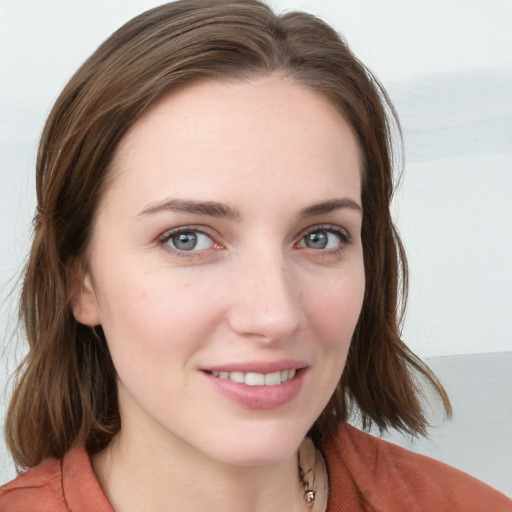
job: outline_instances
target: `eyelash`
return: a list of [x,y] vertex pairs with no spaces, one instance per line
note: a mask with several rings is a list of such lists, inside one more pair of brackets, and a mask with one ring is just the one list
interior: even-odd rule
[[206,252],[210,248],[201,250],[193,250],[187,251],[177,249],[167,244],[171,239],[182,234],[187,234],[191,233],[196,234],[203,234],[212,240],[213,248],[218,248],[221,246],[215,240],[211,233],[202,227],[192,225],[190,226],[184,226],[167,231],[158,239],[158,243],[178,257],[189,258],[198,258],[206,256]]
[[[327,224],[319,224],[306,229],[299,235],[299,241],[294,244],[294,247],[302,249],[310,249],[318,254],[327,256],[337,254],[344,250],[346,246],[352,243],[353,239],[345,229],[338,226]],[[214,249],[222,248],[221,244],[217,243],[211,233],[207,230],[199,226],[190,225],[192,226],[184,226],[167,231],[159,237],[158,243],[179,257],[190,258],[198,258],[206,256],[209,249],[193,250],[188,251],[176,249],[168,244],[171,239],[182,234],[195,233],[204,235],[210,238]],[[339,237],[340,241],[339,245],[330,249],[312,249],[307,247],[299,246],[306,237],[317,232],[325,232],[333,234]]]
[[[353,242],[353,238],[349,234],[346,229],[339,226],[328,224],[318,224],[320,225],[315,225],[308,228],[301,233],[299,242],[294,245],[297,246],[308,236],[317,232],[324,232],[331,233],[339,237],[340,241],[339,245],[331,249],[317,250],[311,249],[321,255],[327,256],[339,254],[349,245]],[[309,247],[303,247],[307,249]]]

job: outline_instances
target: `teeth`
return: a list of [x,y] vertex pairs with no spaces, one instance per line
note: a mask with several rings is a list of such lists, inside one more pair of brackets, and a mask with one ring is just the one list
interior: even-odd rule
[[275,373],[265,374],[264,379],[264,385],[269,386],[274,386],[281,383],[281,372],[273,372]]
[[240,383],[245,383],[245,377],[244,373],[240,372],[230,372],[229,377],[229,379],[235,382]]
[[256,373],[248,372],[250,373],[245,374],[245,384],[247,385],[254,386],[258,385],[259,386],[265,385],[265,376],[264,374]]
[[265,374],[252,372],[245,373],[239,372],[212,371],[211,374],[215,377],[222,379],[228,379],[238,383],[243,383],[250,386],[275,386],[290,380],[296,375],[296,370],[283,371]]

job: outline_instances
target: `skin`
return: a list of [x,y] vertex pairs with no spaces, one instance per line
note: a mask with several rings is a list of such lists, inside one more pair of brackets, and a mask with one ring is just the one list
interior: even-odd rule
[[[297,448],[331,397],[343,369],[349,345],[360,312],[364,290],[364,270],[361,240],[361,158],[355,135],[347,123],[325,97],[291,80],[274,75],[248,81],[220,82],[206,81],[169,94],[141,117],[124,138],[115,159],[111,178],[97,212],[86,265],[75,294],[74,315],[80,323],[103,326],[118,376],[122,430],[105,451],[93,458],[94,471],[117,512],[177,510],[234,510],[243,511],[302,510],[304,506],[297,482]],[[245,407],[219,392],[204,368],[249,362],[268,363],[291,359],[303,364],[301,391],[283,406],[262,409]],[[194,249],[177,251],[176,229],[185,226],[188,233],[201,229]],[[188,211],[176,200],[187,201],[187,210],[192,202],[222,203],[224,211]],[[326,249],[312,243],[320,238],[327,241]],[[324,204],[312,212],[310,206]]]

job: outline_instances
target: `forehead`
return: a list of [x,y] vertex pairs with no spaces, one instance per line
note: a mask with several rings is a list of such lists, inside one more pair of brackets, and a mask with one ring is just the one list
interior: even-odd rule
[[[267,188],[268,196],[272,195],[268,184],[285,185],[307,181],[311,192],[324,195],[330,187],[349,188],[352,194],[359,198],[361,162],[357,140],[352,130],[336,107],[323,95],[290,79],[277,76],[269,76],[247,81],[206,81],[187,86],[166,96],[150,108],[134,125],[122,140],[114,162],[113,183],[121,179],[124,187],[151,196],[172,188],[172,196],[193,193],[209,200],[212,194]],[[231,189],[226,191],[225,183],[232,184]]]

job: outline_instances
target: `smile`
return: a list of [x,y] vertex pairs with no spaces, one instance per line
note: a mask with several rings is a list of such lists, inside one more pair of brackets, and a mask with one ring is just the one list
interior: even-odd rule
[[296,375],[296,369],[280,371],[263,374],[265,373],[248,372],[246,373],[238,371],[229,372],[225,371],[211,371],[210,374],[215,377],[220,379],[229,380],[250,386],[276,386],[291,380]]

